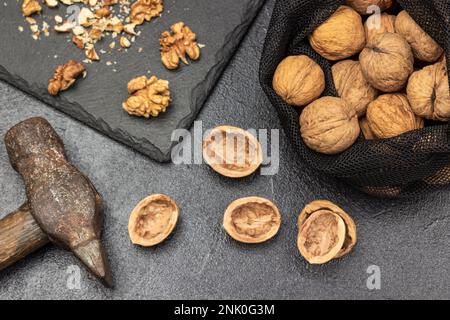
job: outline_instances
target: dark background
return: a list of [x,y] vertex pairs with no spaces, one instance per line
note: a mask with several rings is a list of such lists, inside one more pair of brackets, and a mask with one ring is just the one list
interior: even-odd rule
[[[279,298],[283,299],[362,298],[378,299],[409,298],[450,298],[449,258],[450,222],[448,213],[450,198],[444,190],[409,200],[385,200],[368,197],[330,178],[317,174],[304,166],[282,131],[280,131],[280,170],[275,176],[256,175],[240,180],[231,180],[218,175],[205,165],[185,165],[159,164],[103,136],[4,83],[0,83],[0,135],[17,122],[33,116],[45,116],[64,140],[69,158],[90,177],[105,200],[104,238],[115,282],[115,290],[106,289],[82,268],[81,290],[67,289],[68,267],[80,264],[71,254],[50,245],[0,273],[0,299],[32,298],[59,298],[102,299],[106,298],[191,299]],[[204,129],[227,123],[246,128],[281,128],[275,112],[258,85],[258,63],[273,3],[269,1],[200,114]],[[333,200],[353,216],[358,227],[359,243],[350,255],[322,266],[309,266],[296,249],[296,221],[299,212],[308,201],[321,198]],[[246,245],[235,242],[221,228],[222,213],[231,201],[250,194],[270,198],[278,205],[283,217],[282,227],[275,239],[260,245]],[[181,219],[173,235],[159,247],[145,249],[133,246],[129,241],[127,229],[129,213],[141,198],[161,191],[173,197],[181,208]],[[24,187],[19,175],[10,167],[5,147],[0,143],[0,217],[15,209],[25,200]],[[366,285],[367,269],[372,264],[381,268],[381,290],[370,291]]]

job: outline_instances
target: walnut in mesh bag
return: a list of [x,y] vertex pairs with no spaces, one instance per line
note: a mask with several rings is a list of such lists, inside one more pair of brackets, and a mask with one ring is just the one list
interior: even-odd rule
[[162,62],[167,69],[176,69],[179,65],[180,58],[185,64],[189,64],[186,58],[186,54],[191,60],[198,60],[200,56],[200,48],[197,43],[196,38],[196,34],[187,26],[183,22],[179,22],[171,26],[171,32],[165,30],[161,35],[160,39],[161,51],[161,58]]
[[155,75],[148,79],[143,75],[132,80],[128,84],[128,91],[131,95],[122,105],[125,110],[131,115],[140,116],[147,118],[151,116],[156,117],[162,112],[165,112],[171,101],[168,81],[159,79]]
[[85,72],[85,68],[84,65],[74,60],[70,60],[63,65],[58,66],[55,71],[53,78],[49,80],[48,87],[48,91],[50,94],[55,96],[61,91],[67,90],[71,85],[73,85],[77,78]]
[[350,6],[363,15],[375,13],[373,9],[378,8],[381,10],[385,10],[391,7],[393,3],[393,0],[346,0],[346,4]]

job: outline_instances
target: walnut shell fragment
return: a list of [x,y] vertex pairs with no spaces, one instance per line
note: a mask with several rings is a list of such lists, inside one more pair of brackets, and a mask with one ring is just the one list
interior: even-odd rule
[[162,62],[167,69],[172,70],[178,68],[180,60],[187,64],[186,54],[191,60],[198,60],[200,57],[200,48],[196,40],[196,34],[187,26],[182,22],[178,22],[171,26],[171,31],[164,31],[161,35],[160,40],[161,50],[161,58]]
[[122,105],[125,110],[131,115],[139,116],[147,118],[151,117],[157,117],[161,112],[165,112],[171,101],[168,81],[159,79],[155,75],[148,79],[145,75],[131,80],[128,84],[128,91],[131,95]]
[[179,209],[174,200],[168,196],[163,194],[153,194],[141,200],[133,210],[130,216],[128,226],[129,236],[133,244],[135,244],[147,247],[153,246],[158,244],[165,240],[173,231],[177,223],[179,215]]
[[407,98],[404,94],[386,94],[377,98],[376,100],[369,104],[367,112],[367,120],[372,131],[377,138],[383,139],[395,137],[407,132],[414,130],[419,129],[424,127],[424,122],[422,118],[416,116],[412,110]]
[[276,235],[281,225],[281,216],[277,207],[270,201],[266,199],[258,197],[248,197],[234,200],[227,208],[224,215],[223,226],[227,233],[235,240],[246,243],[261,243],[270,239]]
[[369,17],[366,21],[364,25],[365,29],[367,43],[372,42],[376,35],[386,33],[395,33],[395,24],[396,16],[384,13],[380,15],[373,15]]
[[56,96],[61,91],[67,90],[71,86],[73,85],[77,78],[85,73],[85,69],[84,65],[74,60],[70,60],[63,65],[58,66],[55,71],[52,79],[49,80],[48,85],[48,91],[50,95]]
[[306,107],[301,114],[300,119],[300,127],[301,135],[306,145],[315,151],[326,154],[337,154],[349,148],[356,140],[360,133],[360,129],[357,116],[355,110],[349,107],[343,99],[334,97],[322,97]]
[[224,176],[234,178],[246,177],[256,171],[261,164],[263,159],[262,154],[262,148],[257,138],[247,131],[233,126],[220,126],[213,129],[203,140],[203,157],[206,163],[215,171]]
[[442,121],[450,121],[450,100],[449,83],[446,65],[444,60],[433,65],[427,66],[421,70],[414,72],[410,77],[407,88],[407,95],[413,112],[417,115],[428,119]]
[[372,41],[368,43],[360,55],[360,61],[363,73],[368,82],[374,87],[384,92],[395,92],[401,90],[405,85],[410,75],[413,71],[414,58],[410,46],[401,35],[394,33],[384,33],[375,36]]
[[305,55],[299,55],[297,56],[289,56],[282,60],[275,71],[273,79],[273,87],[276,93],[287,103],[294,106],[304,106],[310,103],[319,97],[325,89],[325,76],[321,67],[312,59]]
[[381,11],[385,10],[391,7],[393,3],[393,0],[347,0],[346,3],[348,5],[354,9],[359,13],[362,15],[372,14],[375,13],[374,10],[371,10],[371,7],[374,6],[378,7]]
[[306,221],[310,218],[312,214],[319,212],[327,212],[335,214],[339,216],[343,221],[345,225],[345,239],[340,249],[337,254],[332,257],[334,258],[338,258],[343,256],[349,253],[357,243],[357,232],[355,223],[351,216],[346,213],[343,209],[331,202],[326,200],[315,200],[305,206],[301,212],[298,218],[297,224],[299,231],[299,233]]
[[335,13],[313,31],[309,39],[310,44],[315,51],[328,60],[341,60],[349,57],[361,51],[364,47],[366,41],[364,28],[361,16],[354,10],[347,6],[340,6]]
[[144,23],[144,21],[150,21],[154,17],[159,16],[163,10],[163,5],[162,0],[137,0],[131,5],[129,17],[130,22],[136,25],[140,25]]
[[415,57],[420,60],[428,62],[434,62],[438,60],[442,54],[443,50],[441,46],[424,31],[413,19],[406,11],[403,11],[398,14],[395,23],[396,32],[403,36],[411,46],[413,52]]
[[40,13],[42,10],[42,8],[38,0],[23,0],[22,7],[22,12],[25,17],[28,17],[36,13]]
[[332,66],[332,74],[335,86],[339,96],[346,101],[349,107],[354,109],[358,116],[363,116],[366,112],[368,104],[374,100],[379,92],[368,83],[364,76],[359,61],[346,60],[337,63]]

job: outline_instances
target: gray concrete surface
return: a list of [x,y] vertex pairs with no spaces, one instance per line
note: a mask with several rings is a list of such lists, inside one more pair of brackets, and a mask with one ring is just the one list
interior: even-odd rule
[[[0,83],[0,136],[14,124],[31,116],[43,116],[49,120],[64,140],[70,159],[91,178],[105,200],[104,238],[115,282],[115,289],[107,289],[81,268],[80,289],[72,286],[78,262],[71,254],[50,245],[0,273],[0,299],[122,299],[126,298],[165,299],[236,299],[258,298],[303,299],[360,298],[379,299],[410,298],[450,298],[450,251],[449,218],[450,198],[447,192],[435,192],[413,200],[389,201],[368,197],[339,182],[308,170],[294,152],[284,134],[280,131],[280,166],[278,174],[271,176],[256,175],[240,180],[231,180],[219,176],[206,165],[185,165],[159,164],[89,129],[4,83]],[[230,124],[248,128],[281,128],[274,111],[259,87],[257,77],[258,61],[272,6],[271,0],[260,16],[199,116],[205,129],[221,124]],[[296,220],[299,212],[306,203],[317,198],[331,199],[343,207],[354,217],[358,227],[359,241],[354,251],[346,257],[322,266],[310,266],[301,257],[296,248]],[[272,199],[279,207],[284,219],[279,233],[272,241],[259,245],[244,245],[231,240],[221,228],[221,221],[225,207],[234,199],[248,195],[258,195]],[[129,213],[140,199],[154,192],[162,192],[174,197],[181,209],[181,220],[173,235],[160,246],[148,249],[134,247],[128,239],[127,226]],[[0,217],[12,211],[25,200],[23,183],[17,173],[10,167],[4,145],[0,142]],[[381,273],[381,290],[368,290],[366,283],[368,277],[367,268],[372,265],[379,266]]]

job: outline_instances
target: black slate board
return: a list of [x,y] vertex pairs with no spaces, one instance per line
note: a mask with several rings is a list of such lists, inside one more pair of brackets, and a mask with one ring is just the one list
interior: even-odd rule
[[[168,161],[170,157],[172,131],[177,128],[189,128],[221,74],[265,0],[166,0],[163,15],[136,29],[142,31],[141,35],[127,52],[120,52],[116,49],[109,49],[110,37],[96,47],[98,52],[101,48],[109,52],[101,55],[101,61],[87,65],[88,78],[77,82],[76,85],[55,99],[46,92],[47,81],[52,76],[54,68],[70,59],[85,60],[84,53],[71,43],[67,34],[57,34],[52,31],[50,37],[41,36],[41,41],[32,40],[28,25],[21,14],[20,5],[21,1],[0,1],[0,78],[114,139],[123,143],[159,161]],[[120,106],[127,97],[126,84],[132,77],[143,75],[156,75],[160,78],[169,80],[173,101],[167,112],[154,119],[146,119],[129,116]],[[167,71],[161,63],[158,40],[161,32],[169,29],[170,25],[182,20],[196,32],[199,43],[204,44],[201,59],[187,66],[183,65],[176,71]],[[45,21],[54,22],[51,18],[57,13],[53,9],[44,8],[43,16]],[[60,4],[59,11],[63,13],[66,7]],[[106,65],[107,61],[118,63],[111,66]],[[18,26],[24,27],[25,32],[19,32]],[[143,52],[138,52],[138,48],[143,48]]]

